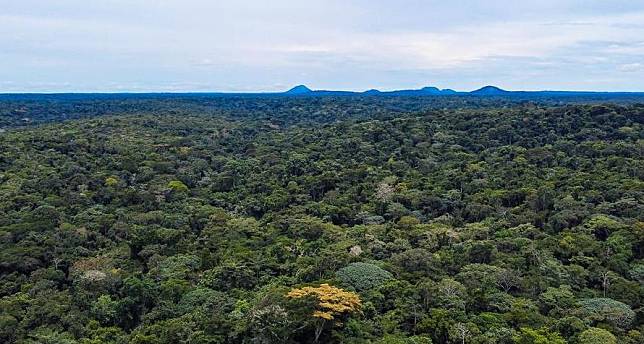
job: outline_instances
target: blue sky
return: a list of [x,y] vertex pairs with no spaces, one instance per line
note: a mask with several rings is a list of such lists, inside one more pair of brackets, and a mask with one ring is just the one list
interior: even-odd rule
[[562,90],[644,91],[644,0],[545,0],[535,1],[333,0],[322,1],[258,0],[156,0],[0,0],[0,92],[42,92],[99,91],[103,92],[146,91],[280,91],[302,82],[315,89],[363,90],[373,88],[385,90],[426,86],[470,90],[489,84],[517,90],[557,89]]

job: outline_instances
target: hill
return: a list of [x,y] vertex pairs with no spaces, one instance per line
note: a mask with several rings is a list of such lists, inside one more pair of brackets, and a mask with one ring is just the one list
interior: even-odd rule
[[502,89],[495,86],[485,86],[481,88],[476,90],[469,92],[474,95],[506,95],[510,93],[511,92]]
[[306,86],[304,85],[298,85],[285,92],[285,94],[294,95],[300,95],[310,93],[313,91]]

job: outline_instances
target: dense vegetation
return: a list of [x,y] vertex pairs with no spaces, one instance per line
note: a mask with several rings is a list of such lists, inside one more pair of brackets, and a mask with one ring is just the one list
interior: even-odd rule
[[[431,343],[643,343],[644,215],[643,105],[553,104],[496,100],[419,100],[415,98],[285,98],[236,99],[201,100],[122,101],[144,104],[108,117],[84,108],[76,120],[15,129],[15,114],[4,117],[7,128],[0,138],[0,342],[15,343]],[[101,100],[5,100],[0,111],[64,112],[78,101],[100,107]],[[49,115],[41,115],[39,123],[50,122]]]
[[631,104],[644,103],[644,93],[606,93],[543,95],[518,92],[506,97],[465,95],[453,96],[399,96],[393,95],[379,96],[348,94],[344,95],[306,96],[294,97],[276,94],[238,95],[205,93],[181,94],[53,94],[49,95],[35,94],[0,94],[0,131],[10,128],[31,126],[39,124],[107,115],[122,115],[147,113],[177,115],[198,115],[215,116],[232,120],[247,119],[268,119],[277,124],[325,123],[340,120],[351,120],[371,118],[393,118],[407,113],[438,109],[493,108],[508,107],[533,103],[550,105],[573,104],[600,104],[607,101],[616,104]]

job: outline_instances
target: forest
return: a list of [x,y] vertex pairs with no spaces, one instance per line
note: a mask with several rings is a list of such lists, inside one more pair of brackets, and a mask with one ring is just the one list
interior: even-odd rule
[[644,101],[628,99],[536,99],[462,96],[230,97],[197,94],[180,96],[0,96],[0,342],[27,344],[170,344],[259,343],[440,344],[444,343],[501,344],[644,344]]

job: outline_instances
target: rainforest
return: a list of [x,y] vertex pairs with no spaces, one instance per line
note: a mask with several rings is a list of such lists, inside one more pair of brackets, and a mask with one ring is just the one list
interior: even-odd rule
[[644,342],[644,98],[625,95],[372,95],[368,94],[270,95],[150,94],[138,95],[0,95],[0,343],[103,344],[325,343],[380,344],[498,343],[539,344],[636,344]]

